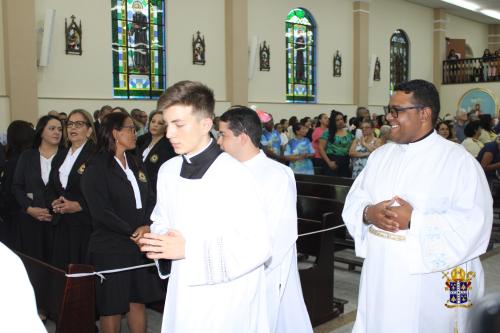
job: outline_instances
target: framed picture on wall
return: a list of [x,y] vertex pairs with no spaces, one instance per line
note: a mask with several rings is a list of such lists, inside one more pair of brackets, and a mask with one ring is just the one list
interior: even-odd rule
[[480,114],[490,114],[495,118],[498,114],[498,110],[499,106],[497,98],[494,93],[486,89],[480,88],[473,88],[463,94],[459,101],[458,105],[458,109],[462,109],[468,112],[474,111]]

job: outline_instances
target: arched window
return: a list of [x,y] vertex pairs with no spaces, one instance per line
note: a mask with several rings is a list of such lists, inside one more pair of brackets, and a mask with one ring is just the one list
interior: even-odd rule
[[409,80],[409,42],[408,38],[406,34],[403,30],[397,29],[391,37],[390,42],[390,93],[392,94],[394,88],[397,84]]
[[287,102],[298,103],[309,103],[316,102],[316,25],[311,15],[307,10],[300,8],[295,8],[289,12],[286,21],[286,55],[287,77],[286,98]]
[[165,48],[164,37],[165,33],[164,12],[164,0],[111,0],[112,28],[113,74],[113,98],[136,99],[151,99],[158,98],[164,90],[166,85],[165,66]]

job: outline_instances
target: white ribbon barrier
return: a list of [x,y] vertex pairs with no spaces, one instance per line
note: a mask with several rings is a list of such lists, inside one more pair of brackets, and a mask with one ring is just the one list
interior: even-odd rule
[[[89,273],[83,273],[65,274],[65,276],[71,278],[84,277],[93,276],[95,275],[100,277],[102,283],[105,278],[104,274],[107,274],[120,272],[153,266],[157,265],[154,263],[146,264],[128,267],[102,271]],[[298,235],[298,237],[308,236],[314,234],[325,232],[341,228],[341,227],[345,227],[345,223],[341,225],[325,229],[315,231]],[[168,274],[166,278],[170,277]]]

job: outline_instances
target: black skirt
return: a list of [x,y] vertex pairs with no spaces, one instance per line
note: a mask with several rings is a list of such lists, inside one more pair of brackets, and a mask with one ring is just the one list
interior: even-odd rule
[[[101,278],[96,276],[96,303],[98,314],[101,316],[124,314],[129,311],[129,303],[137,303],[144,304],[162,300],[165,296],[166,291],[161,280],[158,275],[156,266],[114,273],[105,274],[105,279],[101,282]],[[90,254],[90,261],[94,266],[96,271],[108,270],[151,263],[138,249],[137,254],[106,254],[94,253]]]

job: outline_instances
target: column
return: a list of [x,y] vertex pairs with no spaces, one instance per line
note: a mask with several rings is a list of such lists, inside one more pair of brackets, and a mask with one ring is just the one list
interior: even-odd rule
[[434,11],[434,19],[433,42],[433,82],[438,90],[439,91],[442,84],[442,63],[446,58],[446,26],[447,20],[446,13],[445,9],[440,9],[436,8]]
[[488,27],[488,47],[490,50],[493,54],[496,50],[500,49],[500,24],[489,24]]
[[368,90],[369,68],[369,16],[369,3],[361,1],[353,1],[353,19],[354,24],[353,31],[353,83],[353,104],[360,106],[368,106],[369,94]]
[[248,105],[248,5],[247,0],[225,0],[226,53],[226,95],[229,102],[233,105]]
[[4,54],[5,52],[5,77],[6,91],[10,101],[10,110],[11,120],[15,120],[19,119],[29,121],[35,124],[38,117],[37,78],[37,48],[35,21],[35,0],[3,0]]

